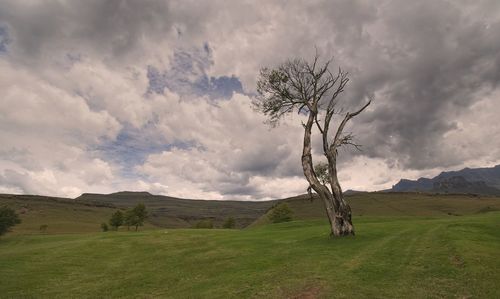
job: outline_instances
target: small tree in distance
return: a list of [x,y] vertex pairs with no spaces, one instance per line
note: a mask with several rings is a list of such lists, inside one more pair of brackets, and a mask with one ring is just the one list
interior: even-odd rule
[[123,225],[124,219],[123,213],[119,210],[112,214],[112,215],[109,221],[110,226],[113,227],[114,230],[118,230],[119,227]]
[[274,223],[287,222],[292,220],[292,216],[293,212],[286,203],[281,203],[272,209],[270,215],[269,213],[269,218],[272,223]]
[[132,209],[128,209],[130,210],[126,210],[124,214],[124,221],[123,223],[127,226],[127,230],[130,230],[130,226],[134,226],[137,221],[136,217],[134,214]]
[[17,224],[21,223],[21,220],[17,214],[14,210],[6,206],[2,206],[4,207],[0,207],[0,236],[4,234],[9,231],[11,227],[15,226]]
[[127,227],[127,230],[130,230],[130,226],[135,226],[135,230],[137,231],[139,226],[143,226],[144,222],[147,218],[148,217],[148,213],[144,204],[140,203],[133,208],[126,211],[124,217],[124,223]]
[[101,222],[101,228],[103,232],[107,232],[108,231],[108,227],[107,223],[103,222],[102,224]]
[[135,226],[135,230],[137,231],[139,226],[143,226],[144,225],[144,221],[147,219],[148,215],[148,213],[144,204],[140,203],[134,207],[132,211],[135,216],[134,218],[135,222],[132,224]]

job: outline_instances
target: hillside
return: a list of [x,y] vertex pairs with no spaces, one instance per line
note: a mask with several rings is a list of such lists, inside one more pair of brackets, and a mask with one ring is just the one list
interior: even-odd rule
[[41,196],[0,194],[0,206],[6,205],[16,210],[22,219],[22,223],[14,227],[13,234],[19,234],[40,233],[40,225],[48,225],[46,233],[52,234],[59,233],[71,233],[94,232],[99,231],[101,223],[107,221],[109,217],[116,209],[114,205],[107,203],[101,203],[93,201],[83,201],[64,198]]
[[467,168],[457,171],[451,171],[443,172],[432,178],[420,178],[416,180],[412,180],[402,179],[389,190],[393,192],[422,192],[445,193],[461,193],[495,195],[500,195],[500,165],[488,168]]
[[[366,192],[347,194],[346,199],[350,205],[352,210],[353,216],[357,217],[366,216],[392,216],[396,217],[415,216],[435,217],[448,216],[455,216],[477,214],[493,211],[500,211],[500,197],[492,196],[483,196],[459,194],[437,194],[415,193],[410,192],[406,193]],[[288,204],[294,214],[293,218],[300,220],[317,219],[326,217],[322,201],[318,197],[311,201],[308,195],[302,195],[296,197],[288,198],[281,201]],[[252,226],[270,223],[269,222],[266,214],[259,218]]]
[[86,193],[77,198],[78,201],[100,202],[114,205],[121,208],[127,208],[141,202],[145,204],[150,212],[150,216],[149,221],[153,224],[160,227],[181,228],[191,227],[201,220],[209,219],[213,221],[214,225],[219,226],[229,217],[234,217],[237,227],[242,228],[252,223],[269,209],[273,205],[272,201],[253,202],[251,201],[228,201],[206,200],[196,200],[186,199],[157,195],[153,195],[147,192],[131,192],[125,191],[109,194],[94,194]]
[[[96,232],[100,231],[100,223],[107,221],[112,213],[118,209],[125,209],[142,201],[150,212],[145,229],[156,228],[190,228],[202,219],[211,219],[218,228],[227,217],[235,217],[237,228],[240,228],[268,223],[267,213],[272,207],[281,202],[286,202],[294,212],[294,220],[325,219],[323,203],[318,199],[311,201],[307,194],[281,200],[258,202],[192,200],[153,195],[143,192],[119,192],[107,195],[99,194],[85,194],[75,199],[47,197],[43,196],[13,195],[0,194],[0,205],[10,206],[17,210],[24,222],[14,228],[14,234],[39,233],[40,224],[48,224],[47,233],[67,233]],[[464,195],[404,193],[369,193],[357,192],[346,196],[355,217],[374,216],[427,216],[434,217],[456,215],[467,215],[491,211],[500,211],[500,197]]]
[[233,217],[237,228],[246,227],[257,219],[273,205],[272,201],[259,202],[237,201],[224,201],[192,200],[153,195],[146,192],[120,192],[111,194],[84,194],[76,199],[41,196],[0,194],[0,205],[6,205],[15,209],[21,215],[22,223],[13,229],[14,234],[39,233],[40,225],[48,225],[47,233],[75,233],[100,231],[100,223],[108,221],[111,214],[118,209],[123,210],[141,202],[145,204],[149,212],[149,217],[146,222],[145,228],[189,228],[195,225],[198,221],[211,219],[216,227],[220,227],[227,217]]

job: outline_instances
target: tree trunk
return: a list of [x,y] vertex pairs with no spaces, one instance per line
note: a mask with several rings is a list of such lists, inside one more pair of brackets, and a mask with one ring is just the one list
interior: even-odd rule
[[331,228],[331,237],[354,235],[354,228],[352,224],[351,213],[350,207],[343,198],[342,193],[336,172],[335,163],[335,156],[328,156],[329,168],[331,179],[332,192],[324,185],[320,183],[315,174],[314,171],[311,153],[311,131],[314,121],[315,113],[311,110],[309,116],[307,123],[303,126],[305,127],[302,161],[302,165],[304,174],[310,185],[318,195],[324,203],[327,216],[329,220]]
[[327,153],[327,157],[329,166],[329,171],[332,194],[332,201],[336,207],[335,224],[332,228],[332,233],[337,236],[355,235],[354,228],[352,222],[352,216],[351,209],[349,205],[344,199],[342,189],[339,182],[337,174],[336,163],[336,150]]
[[332,193],[325,187],[323,186],[328,192],[321,191],[317,192],[319,196],[324,203],[326,211],[327,217],[328,217],[331,229],[331,236],[334,237],[354,235],[355,234],[354,227],[352,221],[351,209],[347,202],[343,198],[342,193]]
[[332,201],[337,206],[335,214],[333,216],[333,222],[331,219],[332,236],[342,236],[355,235],[354,227],[352,221],[351,209],[347,202],[343,198],[342,194],[338,195],[332,194]]

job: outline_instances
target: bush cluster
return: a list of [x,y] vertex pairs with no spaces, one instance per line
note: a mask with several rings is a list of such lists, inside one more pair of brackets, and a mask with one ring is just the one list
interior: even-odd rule
[[269,215],[269,220],[273,223],[287,222],[292,220],[292,216],[293,212],[292,211],[287,204],[283,203],[274,207],[271,211]]
[[0,235],[2,235],[9,231],[11,227],[15,226],[17,224],[21,223],[21,221],[17,213],[12,209],[6,206],[2,206],[4,207],[0,207]]
[[[130,230],[130,227],[135,227],[136,232],[139,226],[144,226],[144,221],[148,218],[148,213],[144,204],[140,203],[133,208],[129,209],[124,212],[119,210],[113,213],[109,221],[109,225],[115,230],[118,230],[119,227],[124,225],[127,226],[127,230]],[[101,228],[103,231],[107,231],[107,223],[105,227],[104,224],[106,223],[101,224]]]

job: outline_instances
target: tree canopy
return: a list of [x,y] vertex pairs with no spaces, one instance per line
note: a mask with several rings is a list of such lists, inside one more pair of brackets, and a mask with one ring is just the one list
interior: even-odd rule
[[112,215],[109,221],[110,226],[114,228],[116,230],[121,226],[122,226],[124,221],[124,217],[123,213],[119,210],[112,214]]
[[287,222],[292,220],[292,216],[293,212],[286,203],[281,203],[274,207],[271,211],[269,215],[269,220],[274,223]]
[[144,222],[147,218],[148,217],[148,213],[144,204],[140,203],[133,208],[126,211],[124,217],[124,223],[128,228],[131,226],[135,226],[135,230],[137,231],[139,226],[143,226]]

